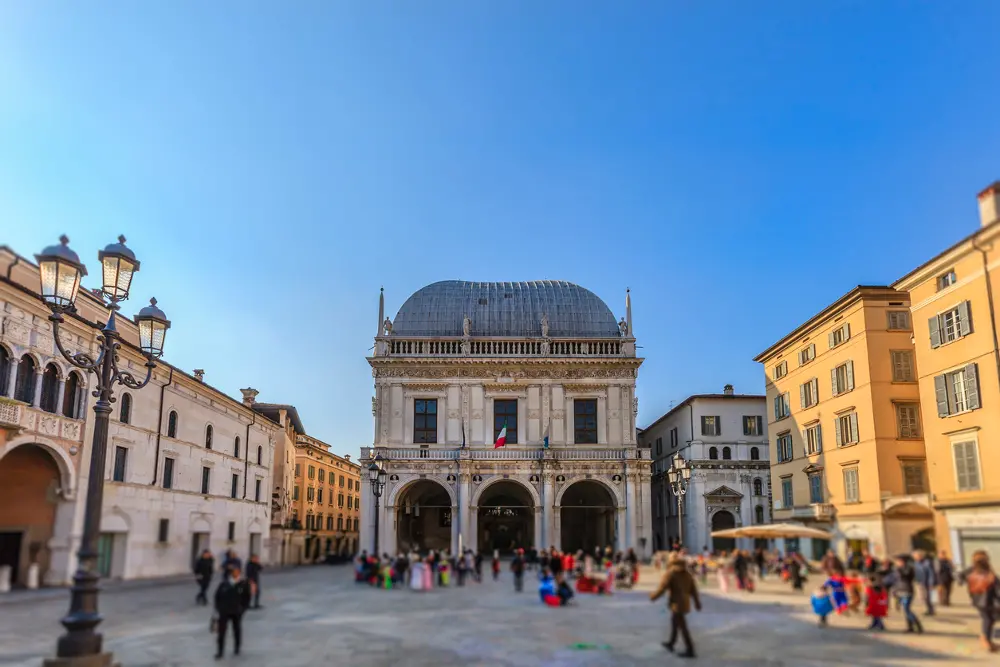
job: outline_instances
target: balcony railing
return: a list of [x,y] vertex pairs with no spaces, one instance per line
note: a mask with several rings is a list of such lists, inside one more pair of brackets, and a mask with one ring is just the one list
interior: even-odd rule
[[7,399],[0,399],[0,427],[15,428],[20,427],[22,418],[22,404],[16,402],[12,402]]
[[820,520],[830,520],[834,518],[835,509],[833,505],[829,503],[816,503],[806,506],[792,508],[792,518],[796,518]]
[[[486,449],[470,448],[462,449],[378,448],[378,453],[386,460],[457,460],[461,459],[482,460],[539,460],[544,458],[556,460],[593,461],[617,461],[636,457],[636,450],[623,448],[607,449],[519,449],[505,447],[497,449]],[[361,461],[371,458],[373,448],[365,447],[361,449]]]
[[596,339],[480,338],[471,339],[455,338],[398,338],[394,336],[384,336],[379,338],[380,348],[385,356],[426,357],[504,357],[508,356],[523,357],[623,357],[629,348],[625,345],[626,339],[611,338],[607,339]]

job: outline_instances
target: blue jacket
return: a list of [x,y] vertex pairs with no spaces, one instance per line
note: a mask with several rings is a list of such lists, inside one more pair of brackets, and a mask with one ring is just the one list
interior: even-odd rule
[[937,585],[937,577],[932,563],[927,559],[914,563],[915,579],[917,583],[923,586],[930,587]]

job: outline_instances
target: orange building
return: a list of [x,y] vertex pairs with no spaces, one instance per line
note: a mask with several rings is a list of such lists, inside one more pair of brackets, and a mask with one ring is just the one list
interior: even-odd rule
[[299,521],[306,532],[304,558],[305,562],[321,560],[328,554],[353,555],[357,550],[360,520],[361,468],[348,457],[331,453],[328,445],[310,436],[298,435],[296,443],[295,466],[295,485],[293,489],[293,518]]

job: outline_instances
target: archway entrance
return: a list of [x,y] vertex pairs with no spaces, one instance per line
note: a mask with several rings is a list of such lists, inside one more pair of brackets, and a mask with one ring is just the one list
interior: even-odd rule
[[[735,516],[730,511],[724,510],[719,510],[712,516],[711,528],[712,532],[735,528],[736,524]],[[716,552],[725,551],[733,551],[736,547],[736,540],[733,538],[726,538],[712,537],[713,550]]]
[[48,544],[53,535],[53,528],[58,502],[56,491],[60,488],[60,470],[55,460],[43,447],[30,444],[16,447],[0,459],[0,564],[12,567],[11,583],[18,586],[26,585],[30,565],[37,562],[40,575],[44,575],[50,567],[50,554]]
[[517,548],[527,549],[533,547],[534,533],[534,505],[530,492],[519,483],[505,480],[493,484],[486,488],[478,502],[477,541],[478,549],[486,555],[496,550],[503,554],[511,554]]
[[602,484],[595,481],[586,480],[572,483],[564,492],[560,505],[560,539],[562,551],[574,553],[580,550],[589,553],[597,549],[616,548],[616,504],[611,492]]
[[397,550],[403,552],[411,550],[426,552],[430,550],[441,551],[449,549],[451,545],[452,505],[448,491],[438,482],[431,480],[418,480],[403,491],[396,502],[397,530]]

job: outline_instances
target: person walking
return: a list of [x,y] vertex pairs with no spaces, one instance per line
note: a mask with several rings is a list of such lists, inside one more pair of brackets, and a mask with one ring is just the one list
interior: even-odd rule
[[511,570],[513,575],[515,592],[523,592],[523,582],[526,565],[523,549],[518,549],[511,563]]
[[958,579],[966,584],[971,601],[981,617],[981,630],[980,639],[985,649],[990,652],[996,652],[998,648],[997,644],[993,642],[993,631],[998,618],[998,609],[1000,609],[1000,581],[991,566],[988,553],[984,550],[978,550],[973,553],[971,567],[961,573]]
[[747,590],[748,572],[749,564],[748,560],[745,556],[743,551],[737,550],[733,561],[733,568],[735,575],[738,590]]
[[253,600],[252,609],[261,609],[260,601],[261,589],[260,577],[263,567],[257,554],[251,556],[247,565],[246,578],[250,584]]
[[875,574],[870,574],[868,585],[865,590],[866,602],[866,614],[871,620],[868,630],[885,631],[884,619],[888,613],[888,595],[883,585],[879,576]]
[[210,550],[205,549],[195,563],[193,569],[199,589],[196,599],[196,603],[205,606],[209,603],[206,594],[211,582],[214,573],[215,565],[215,560]]
[[894,596],[897,599],[907,621],[907,632],[923,633],[923,628],[921,622],[911,608],[914,594],[914,582],[916,575],[913,566],[905,556],[897,556],[896,561],[896,567],[889,575],[886,581],[890,586]]
[[483,556],[481,552],[477,550],[474,556],[474,564],[475,578],[478,583],[482,583],[482,578]]
[[242,561],[238,556],[234,550],[230,549],[226,551],[221,568],[224,573],[234,567],[242,572]]
[[759,579],[763,582],[766,574],[766,559],[764,549],[758,546],[754,553],[754,563],[757,569]]
[[937,585],[937,578],[933,561],[933,557],[922,550],[916,550],[914,553],[914,564],[915,580],[926,607],[925,615],[929,616],[933,616],[935,612],[933,604],[932,595]]
[[232,626],[234,641],[234,655],[238,655],[241,649],[242,631],[241,624],[243,614],[249,606],[251,596],[249,583],[241,578],[241,569],[235,565],[231,565],[225,573],[223,580],[215,591],[214,606],[216,614],[215,623],[217,634],[217,651],[215,657],[216,661],[224,656],[225,640],[228,628]]
[[499,550],[495,549],[493,553],[492,562],[491,564],[493,580],[496,581],[498,580],[500,572],[500,561]]
[[954,580],[954,566],[952,562],[949,558],[946,551],[942,550],[937,561],[937,573],[939,601],[940,606],[946,607],[950,607],[950,598]]
[[701,611],[701,604],[696,583],[682,558],[675,553],[671,555],[666,571],[658,587],[650,596],[650,600],[654,602],[665,594],[669,594],[668,602],[671,613],[671,632],[670,639],[662,645],[672,652],[679,632],[684,641],[686,650],[677,656],[687,658],[695,658],[694,646],[686,622],[686,616],[690,611],[692,600],[696,610]]

